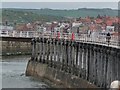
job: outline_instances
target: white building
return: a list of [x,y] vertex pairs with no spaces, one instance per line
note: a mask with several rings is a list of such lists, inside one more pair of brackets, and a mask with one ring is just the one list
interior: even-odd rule
[[6,26],[0,25],[0,30],[13,30],[13,27],[11,26]]
[[73,27],[80,26],[82,23],[73,22],[72,25]]
[[107,26],[106,29],[107,32],[114,32],[114,26]]
[[9,31],[13,31],[13,27],[11,26],[6,26],[0,25],[0,36],[10,36],[8,35]]

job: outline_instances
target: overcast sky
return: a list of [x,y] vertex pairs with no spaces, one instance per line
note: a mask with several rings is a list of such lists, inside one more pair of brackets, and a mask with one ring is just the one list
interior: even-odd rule
[[107,8],[118,9],[118,3],[116,2],[2,2],[2,8],[19,8],[34,9],[48,8],[55,9],[71,9],[86,8]]

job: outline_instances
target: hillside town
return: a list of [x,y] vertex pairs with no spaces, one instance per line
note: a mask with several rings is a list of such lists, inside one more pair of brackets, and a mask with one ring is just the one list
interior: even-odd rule
[[91,37],[95,38],[96,36],[105,35],[109,32],[110,34],[114,36],[118,36],[118,26],[120,22],[120,21],[116,15],[116,17],[112,17],[104,15],[104,16],[99,15],[96,17],[89,17],[89,16],[84,18],[78,17],[80,18],[70,18],[67,20],[47,22],[35,21],[37,22],[28,23],[14,24],[14,26],[10,26],[9,23],[9,21],[5,21],[1,24],[2,26],[1,31],[0,29],[1,33],[1,36],[3,33],[3,36],[6,35],[5,31],[14,31],[21,32],[19,31],[27,32],[25,31],[33,32],[44,33],[48,34],[47,33],[51,34],[55,33],[60,32],[60,34],[69,33],[74,33],[80,36],[80,35],[85,34],[90,37]]

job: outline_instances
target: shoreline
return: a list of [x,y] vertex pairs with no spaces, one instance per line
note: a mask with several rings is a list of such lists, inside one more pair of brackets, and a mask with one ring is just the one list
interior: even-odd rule
[[26,55],[31,55],[31,53],[4,53],[6,54],[1,54],[0,56],[13,56]]

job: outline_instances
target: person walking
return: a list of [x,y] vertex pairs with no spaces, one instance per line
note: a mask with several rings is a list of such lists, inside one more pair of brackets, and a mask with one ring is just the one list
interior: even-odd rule
[[108,46],[109,46],[111,37],[110,33],[108,32],[106,35],[106,42],[108,42]]

